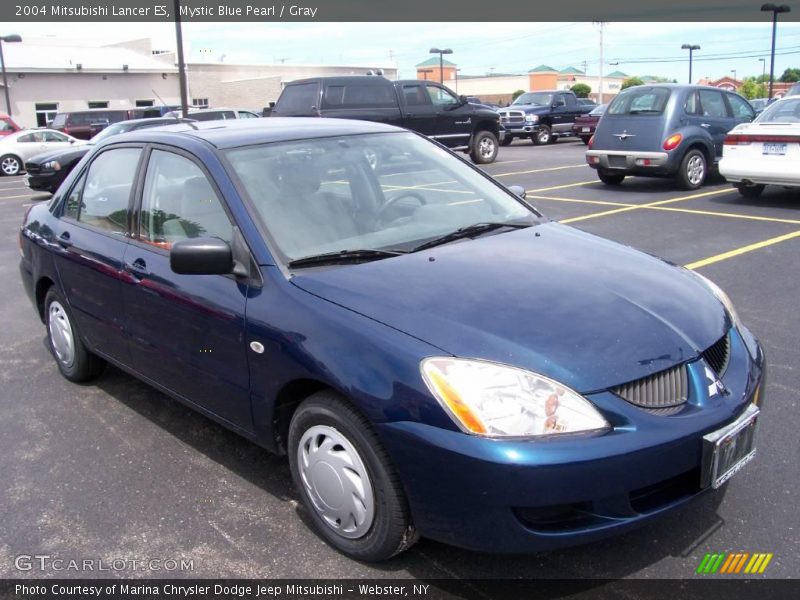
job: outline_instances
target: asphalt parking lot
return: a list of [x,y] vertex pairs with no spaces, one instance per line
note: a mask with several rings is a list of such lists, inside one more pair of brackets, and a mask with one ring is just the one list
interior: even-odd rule
[[800,540],[796,503],[800,493],[798,392],[800,388],[800,312],[796,309],[799,287],[797,257],[800,252],[800,194],[770,187],[759,200],[745,199],[719,178],[697,192],[680,191],[671,180],[629,178],[619,188],[606,188],[583,162],[584,144],[566,139],[550,146],[535,147],[525,140],[501,149],[499,160],[485,169],[506,185],[524,185],[530,201],[550,217],[698,270],[728,291],[744,321],[763,342],[770,366],[756,460],[730,481],[723,493],[712,494],[646,527],[609,540],[557,552],[522,556],[496,556],[469,552],[424,540],[403,555],[377,566],[352,561],[332,550],[305,525],[285,462],[111,367],[95,385],[68,384],[59,374],[45,346],[45,329],[36,317],[19,281],[17,232],[25,206],[50,197],[31,193],[20,177],[0,179],[0,279],[5,282],[0,311],[0,440],[0,577],[73,576],[77,574],[15,570],[14,558],[21,554],[44,554],[69,559],[157,558],[194,559],[193,572],[124,572],[116,575],[205,577],[474,579],[479,578],[691,578],[706,552],[774,552],[764,577],[796,577]]

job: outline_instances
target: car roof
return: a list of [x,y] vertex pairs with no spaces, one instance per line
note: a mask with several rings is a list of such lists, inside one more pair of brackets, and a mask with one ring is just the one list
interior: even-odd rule
[[263,119],[234,119],[169,125],[155,129],[145,128],[117,135],[112,138],[114,142],[125,141],[164,142],[168,139],[175,141],[181,138],[193,138],[203,140],[219,149],[258,144],[359,134],[397,132],[405,130],[380,123],[342,119],[287,117],[289,118],[271,117]]
[[329,84],[339,84],[343,85],[354,82],[379,85],[391,85],[390,81],[384,77],[379,75],[351,75],[341,76],[330,76],[306,78],[291,81],[286,84],[287,86],[292,85],[323,82]]

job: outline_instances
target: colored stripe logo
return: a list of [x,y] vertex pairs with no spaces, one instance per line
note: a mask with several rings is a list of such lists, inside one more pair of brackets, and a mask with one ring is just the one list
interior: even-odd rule
[[696,570],[696,574],[763,574],[773,557],[773,553],[757,553],[738,552],[734,553],[707,553]]

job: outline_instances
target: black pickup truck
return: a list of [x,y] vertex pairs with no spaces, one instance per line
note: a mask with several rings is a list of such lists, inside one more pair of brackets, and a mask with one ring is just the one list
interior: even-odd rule
[[580,104],[574,93],[567,90],[544,90],[521,94],[508,108],[499,109],[501,123],[506,130],[506,135],[501,143],[508,146],[514,138],[529,137],[537,145],[553,143],[558,137],[573,136],[572,125],[577,116],[589,113],[596,106]]
[[383,122],[419,132],[452,149],[468,152],[473,162],[481,164],[491,163],[495,160],[503,132],[497,112],[470,104],[465,96],[458,96],[444,86],[431,81],[413,80],[390,81],[380,76],[341,76],[312,78],[294,81],[287,84],[271,111],[271,117],[331,117]]

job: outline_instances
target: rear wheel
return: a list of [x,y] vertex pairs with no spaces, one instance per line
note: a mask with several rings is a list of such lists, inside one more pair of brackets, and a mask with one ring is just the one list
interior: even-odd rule
[[554,139],[550,127],[546,125],[541,125],[536,132],[532,134],[531,139],[535,145],[543,145],[553,143]]
[[614,174],[607,171],[601,169],[597,171],[598,177],[603,184],[610,185],[620,185],[626,177],[624,174]]
[[8,154],[10,155],[5,155],[0,158],[0,172],[6,176],[11,176],[18,175],[22,170],[22,161],[16,156]]
[[695,190],[700,188],[703,184],[707,176],[707,163],[706,158],[702,151],[696,148],[688,151],[684,156],[681,162],[677,175],[677,179],[683,189],[690,190]]
[[758,198],[763,192],[765,188],[764,184],[749,185],[739,184],[735,186],[736,188],[741,195],[746,198]]
[[470,154],[471,160],[477,164],[486,164],[494,162],[498,153],[498,144],[497,137],[491,131],[481,130],[474,134]]
[[47,327],[49,346],[60,371],[65,378],[74,382],[82,382],[94,379],[102,373],[106,365],[105,361],[88,351],[81,339],[67,304],[55,288],[51,287],[45,298],[45,318]]

